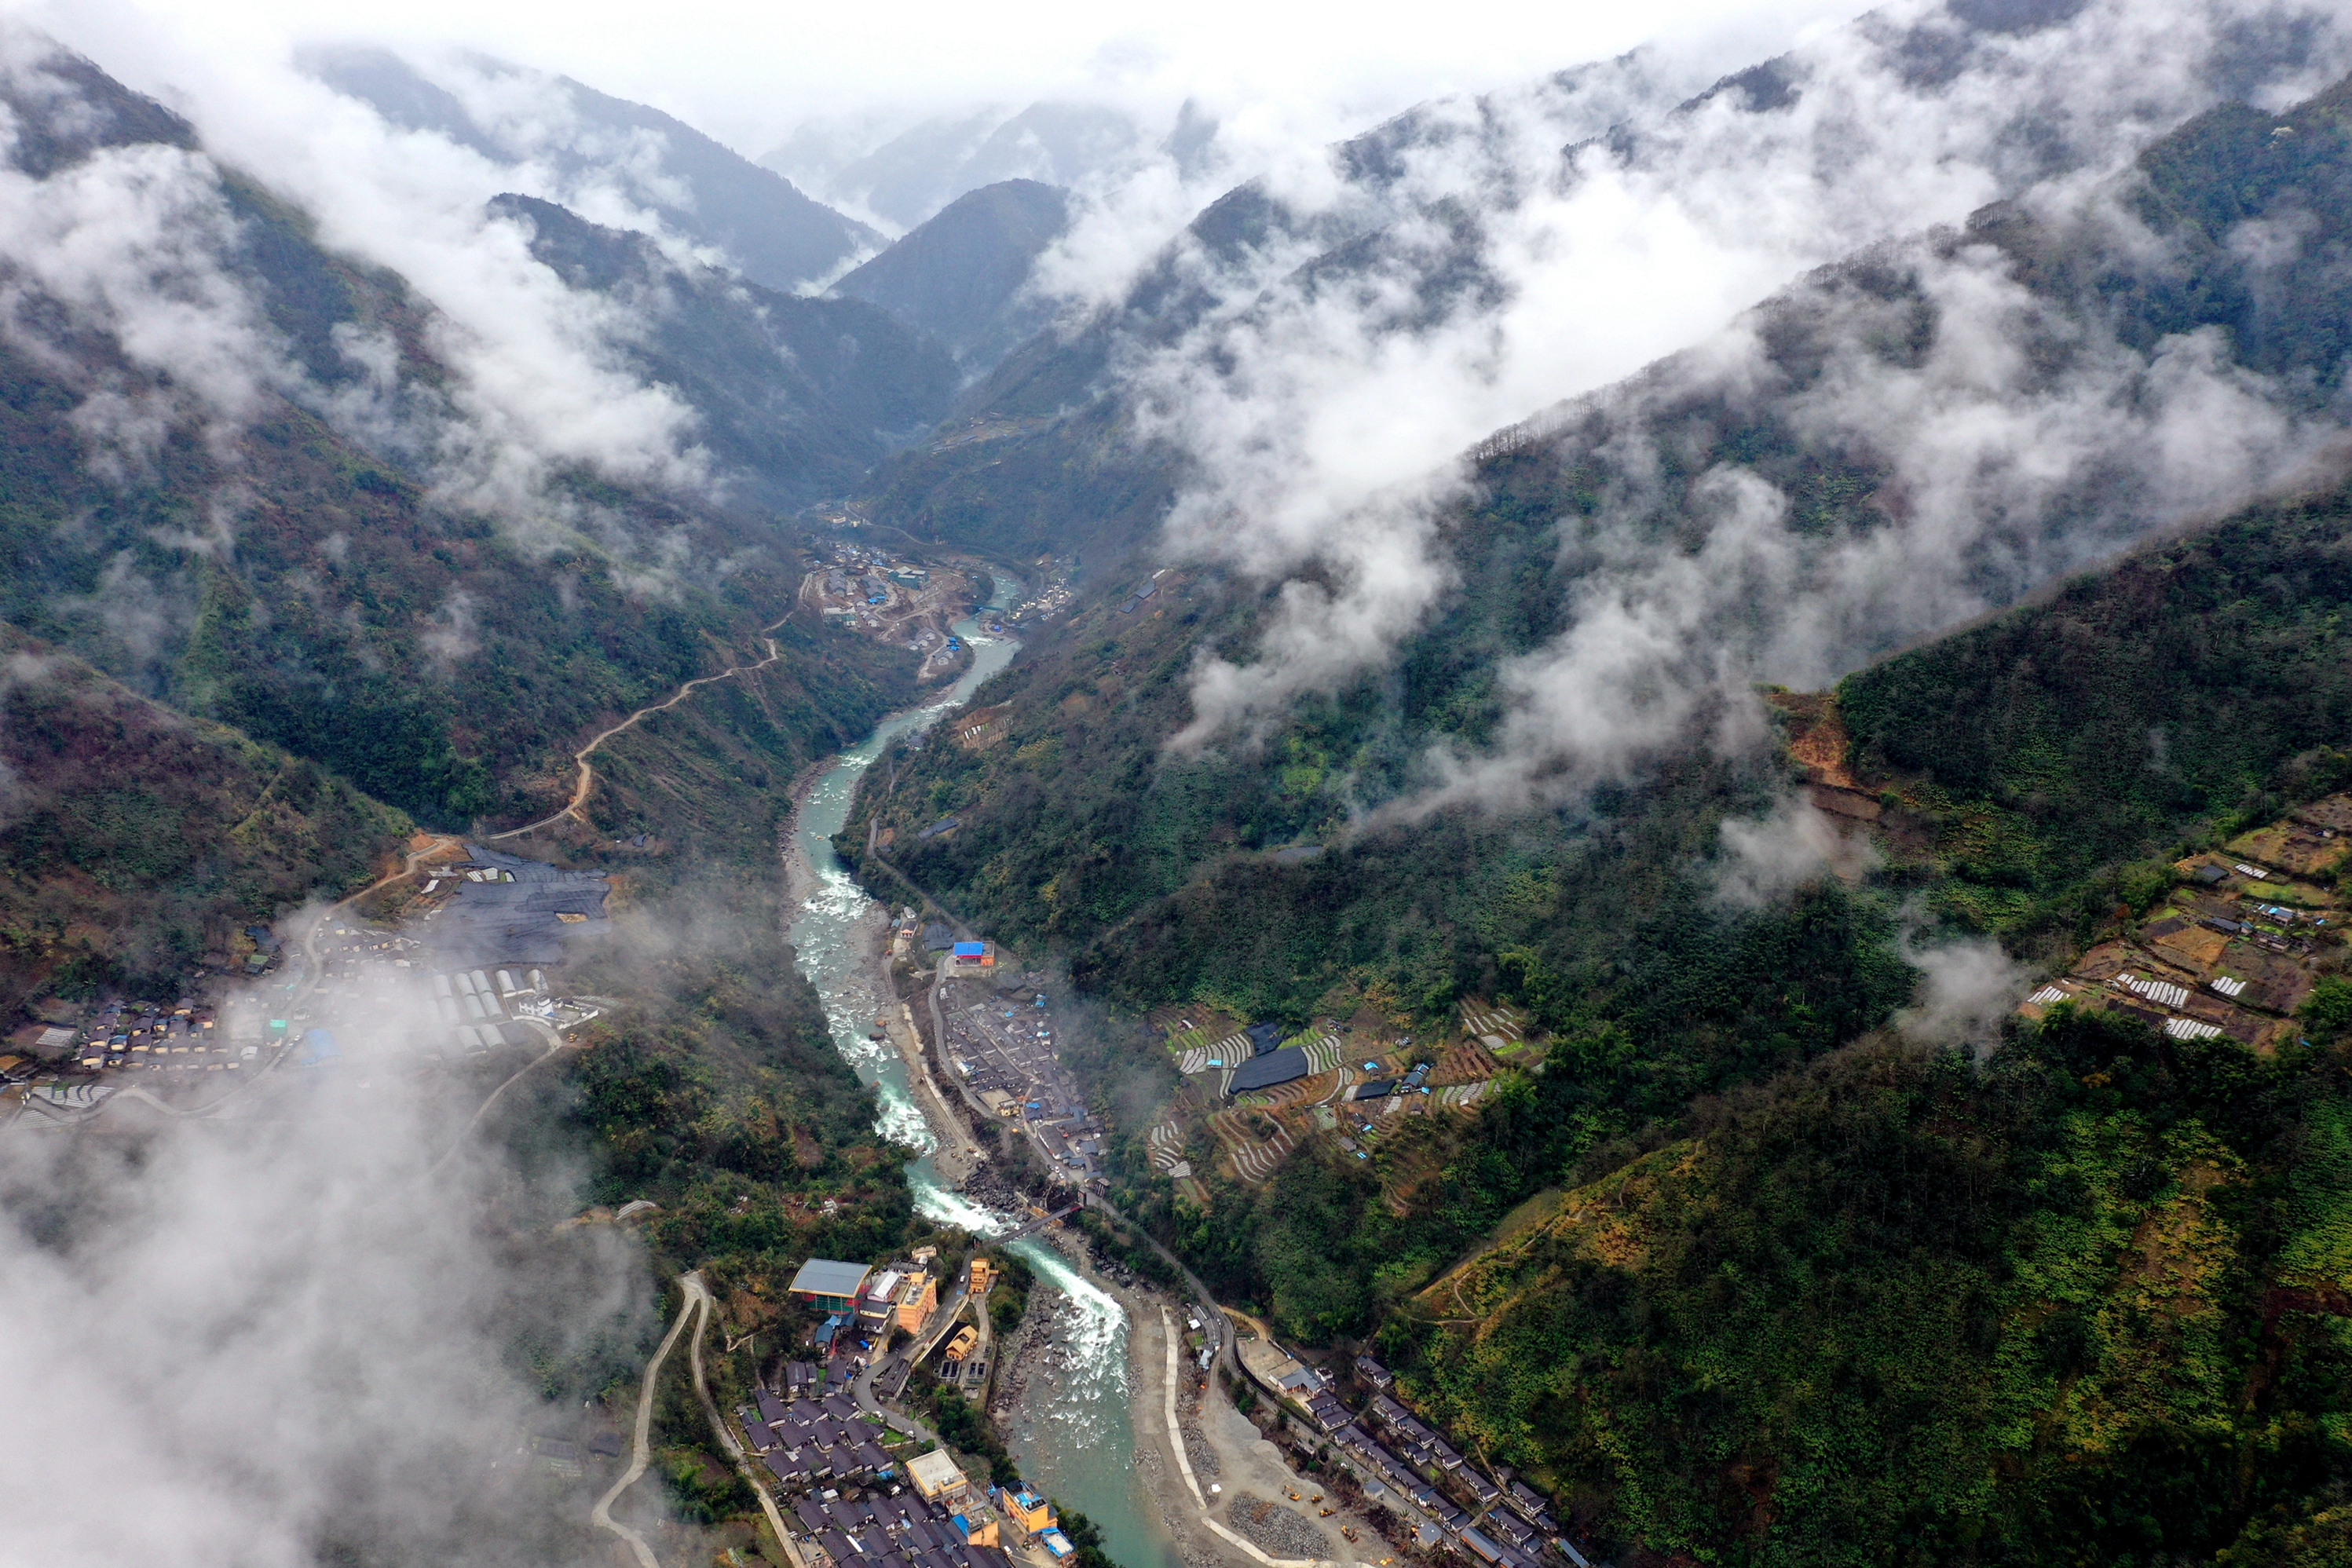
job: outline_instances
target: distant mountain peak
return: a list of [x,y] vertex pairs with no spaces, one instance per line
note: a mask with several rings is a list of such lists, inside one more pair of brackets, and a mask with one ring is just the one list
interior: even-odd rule
[[[381,47],[312,50],[299,60],[305,72],[404,129],[441,135],[504,167],[552,170],[553,183],[534,194],[567,205],[580,204],[588,192],[607,188],[681,236],[723,252],[746,278],[787,292],[824,281],[884,243],[872,228],[813,199],[775,171],[755,164],[698,130],[656,109],[608,95],[581,82],[479,56],[451,56],[436,73]],[[467,77],[475,79],[535,82],[561,114],[503,120],[467,99]],[[648,145],[655,152],[651,170],[644,165]]]
[[36,178],[43,178],[104,148],[157,143],[194,150],[198,141],[190,123],[152,99],[127,89],[86,58],[38,32],[0,25],[0,101],[14,114],[13,136],[5,150],[9,162]]
[[881,306],[901,319],[937,337],[970,371],[984,371],[1044,323],[1050,308],[1022,297],[1036,257],[1066,230],[1069,220],[1068,196],[1057,187],[1029,180],[1010,180],[968,192],[887,249],[845,277],[834,291]]

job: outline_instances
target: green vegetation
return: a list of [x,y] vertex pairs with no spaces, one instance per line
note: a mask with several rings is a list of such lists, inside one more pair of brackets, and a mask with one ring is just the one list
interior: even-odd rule
[[2343,549],[2352,524],[2352,495],[2338,491],[2292,504],[2263,507],[2064,586],[2047,601],[1847,677],[1837,693],[1858,766],[1867,776],[1892,776],[1932,839],[1945,902],[1981,925],[2025,934],[2054,926],[2070,937],[2086,934],[2117,902],[2142,908],[2162,891],[2169,863],[2135,860],[2178,841],[2194,821],[2216,844],[2278,814],[2283,802],[2340,789],[2352,765],[2326,749],[2352,737],[2352,644],[2343,625],[2352,592]]
[[1103,1547],[1101,1529],[1084,1514],[1065,1506],[1056,1499],[1053,1502],[1059,1527],[1074,1547],[1072,1556],[1078,1568],[1118,1568]]
[[[1836,758],[1881,816],[1882,866],[1751,912],[1713,897],[1720,824],[1786,797],[1795,768],[1681,756],[1569,810],[1354,826],[1408,789],[1432,744],[1482,745],[1498,718],[1497,667],[1551,636],[1579,567],[1562,545],[1614,486],[1609,405],[1565,440],[1497,444],[1437,543],[1462,581],[1380,674],[1297,705],[1253,748],[1175,756],[1185,671],[1202,646],[1250,647],[1264,602],[1210,574],[1172,577],[1134,614],[1111,610],[1141,581],[1118,581],[984,691],[1002,738],[902,752],[873,774],[841,846],[854,859],[871,824],[893,831],[892,862],[996,937],[1065,958],[1138,1062],[1107,1046],[1079,1063],[1120,1117],[1114,1198],[1225,1295],[1307,1341],[1376,1335],[1416,1394],[1481,1449],[1555,1486],[1611,1550],[1744,1563],[2320,1561],[2343,1536],[2352,1184],[2344,1084],[2352,993],[2325,982],[2303,1019],[2313,1043],[2267,1060],[2063,1011],[1984,1061],[1922,1052],[1882,1029],[1911,994],[1903,942],[1978,932],[2035,956],[2061,956],[2173,893],[2172,861],[2349,782],[2352,496],[2265,505],[1847,679],[1832,703],[1787,698],[1791,729],[1818,704],[1847,727]],[[2131,344],[2209,327],[2231,333],[2244,361],[2331,395],[2343,286],[2316,250],[2295,289],[2264,292],[2227,243],[2232,224],[2303,209],[2331,237],[2352,223],[2344,88],[2284,117],[2221,110],[2149,152],[2137,199],[2186,263],[2143,277],[2095,235],[1999,208],[1935,245],[1992,244],[2060,313],[2097,308]],[[1228,1182],[1204,1131],[1187,1152],[1211,1201],[1201,1208],[1150,1169],[1137,1136],[1168,1089],[1166,1056],[1131,1015],[1173,1004],[1300,1024],[1367,1009],[1398,1032],[1428,1031],[1469,995],[1517,1003],[1541,1040],[1468,1115],[1412,1119],[1360,1162],[1310,1145],[1263,1186]],[[1867,453],[1821,449],[1771,402],[1734,409],[1662,375],[1630,389],[1659,464],[1658,537],[1704,535],[1688,487],[1727,461],[1761,473],[1822,534],[1876,527],[1883,476]],[[1796,389],[1822,370],[1829,299],[1931,308],[1904,263],[1834,268],[1767,313],[1767,352]],[[1052,432],[928,461],[978,495],[995,460],[1040,465]],[[1485,1252],[1503,1217],[1541,1195],[1533,1221]]]
[[1025,1260],[1010,1252],[995,1252],[989,1255],[1000,1270],[987,1297],[992,1332],[1000,1336],[1015,1332],[1025,1316],[1034,1282],[1034,1271]]
[[2262,1061],[2234,1046],[2174,1043],[2137,1024],[2063,1009],[1984,1063],[1882,1046],[1853,1049],[1756,1090],[1698,1103],[1670,1140],[1570,1194],[1558,1219],[1444,1278],[1386,1323],[1381,1341],[1410,1392],[1482,1450],[1530,1468],[1573,1498],[1604,1538],[1750,1563],[2043,1562],[2165,1563],[2204,1559],[2343,1471],[2352,1422],[2343,1254],[2331,1244],[2352,1201],[2341,1051]]
[[943,1441],[961,1451],[983,1457],[988,1462],[990,1484],[1017,1489],[1022,1483],[1019,1469],[992,1422],[950,1384],[919,1374],[910,1390],[919,1406],[929,1415]]
[[[1007,706],[1002,740],[981,750],[933,745],[877,769],[841,845],[858,854],[869,816],[895,831],[894,863],[1001,938],[1066,954],[1081,985],[1129,1009],[1194,1000],[1299,1023],[1337,987],[1378,982],[1426,1021],[1464,994],[1506,989],[1612,1017],[1621,967],[1662,933],[1682,936],[1684,955],[1721,949],[1738,926],[1688,896],[1680,866],[1713,854],[1718,821],[1769,800],[1778,780],[1685,758],[1634,784],[1603,786],[1583,809],[1354,831],[1364,813],[1413,789],[1431,747],[1481,747],[1503,713],[1497,670],[1555,633],[1585,556],[1573,545],[1625,480],[1623,444],[1645,444],[1657,497],[1634,525],[1658,539],[1696,540],[1712,526],[1700,481],[1726,463],[1769,479],[1811,533],[1869,532],[1884,517],[1883,471],[1868,454],[1825,446],[1790,410],[1828,365],[1848,308],[1937,310],[1918,276],[1922,256],[1975,243],[1997,246],[2058,317],[2094,311],[2137,346],[2200,328],[2221,329],[2321,396],[2340,368],[2322,325],[2338,285],[2316,249],[2291,265],[2309,288],[2258,289],[2226,226],[2254,215],[2352,230],[2352,141],[2343,129],[2348,85],[2281,117],[2218,110],[2149,150],[2135,199],[2187,260],[2144,277],[2095,225],[2047,223],[2018,208],[1988,208],[1963,232],[1827,270],[1759,314],[1765,350],[1791,396],[1738,404],[1666,367],[1638,379],[1546,441],[1499,442],[1480,463],[1478,500],[1444,519],[1435,545],[1458,580],[1388,669],[1296,706],[1258,746],[1181,757],[1163,746],[1187,719],[1185,674],[1201,648],[1252,646],[1265,602],[1214,576],[1169,577],[1134,614],[1111,609],[1144,580],[1099,581],[1094,607],[1041,642],[975,701]],[[2074,924],[2050,898],[2077,895],[2090,868],[2150,856],[2181,821],[2237,805],[2288,756],[2340,738],[2347,716],[2333,622],[2341,572],[2327,554],[2341,508],[2331,500],[2257,514],[2200,546],[2213,558],[2141,568],[2169,581],[2217,570],[2177,604],[2105,591],[2100,623],[2071,617],[1979,637],[1978,668],[1937,666],[1950,690],[1895,690],[1926,667],[1895,661],[1849,684],[1844,695],[1867,759],[1929,776],[1926,793],[1897,793],[1941,837],[1934,868],[1962,884],[1940,907],[1963,924],[2008,931]],[[929,455],[924,462],[972,472],[942,486],[1046,484],[1006,476],[1085,419],[1047,432]],[[2058,685],[2095,712],[2016,710],[1990,683],[2042,676],[2013,635],[2041,637],[2037,658],[2075,660]],[[1015,356],[995,381],[1005,399],[1048,372]],[[2117,800],[2093,800],[2110,776],[2083,766],[2092,751],[2125,765]],[[1881,740],[1888,725],[1950,756],[1907,758]],[[1922,723],[1927,708],[1971,704],[1985,723]],[[2242,675],[2258,712],[2216,723]],[[2042,788],[2036,770],[2084,782],[2075,800]],[[2000,780],[1962,752],[2001,749]],[[2272,529],[2301,530],[2306,549],[2272,549]],[[918,831],[951,811],[956,832],[919,841]],[[1302,862],[1269,854],[1288,845],[1325,852]],[[1899,363],[1910,348],[1892,340],[1871,350]],[[1009,494],[992,518],[1034,509]],[[2210,643],[2181,640],[2190,623],[2212,628]],[[2189,690],[2207,693],[2205,712],[2180,708]]]
[[110,986],[165,995],[210,953],[220,962],[249,947],[237,933],[310,897],[341,897],[371,881],[394,857],[411,827],[404,818],[299,758],[146,702],[89,669],[0,626],[0,778],[6,779],[6,832],[0,836],[0,987],[11,1007],[40,988],[83,996]]

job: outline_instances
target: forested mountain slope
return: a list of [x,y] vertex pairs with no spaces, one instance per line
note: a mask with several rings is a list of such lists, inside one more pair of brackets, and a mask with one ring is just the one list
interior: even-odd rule
[[[2064,1007],[2017,1030],[1984,1061],[1874,1039],[1764,1084],[1706,1101],[1614,1150],[1584,1140],[1616,1116],[1645,1059],[1683,1050],[1671,1033],[1621,1028],[1566,984],[1508,977],[1559,1031],[1521,1105],[1484,1118],[1476,1171],[1561,1170],[1535,1228],[1401,1298],[1382,1333],[1412,1393],[1492,1451],[1543,1467],[1621,1538],[1717,1549],[1759,1562],[2332,1562],[2344,1551],[2345,1314],[2352,1312],[2352,1258],[2343,1245],[2352,1173],[2343,980],[2323,980],[2290,1042],[2269,1055]],[[1815,751],[1882,804],[1883,882],[2055,957],[2111,938],[2174,882],[2179,853],[2221,843],[2352,779],[2352,655],[2340,629],[2352,596],[2352,494],[2260,508],[2073,582],[2041,602],[1848,676],[1832,709],[1852,733],[1843,758]],[[1255,1212],[1286,1226],[1295,1200],[1265,1198]]]
[[1067,193],[1034,180],[1008,180],[970,192],[837,282],[834,292],[879,305],[902,320],[936,337],[971,374],[985,372],[1014,347],[1035,333],[1049,315],[1045,303],[1022,295],[1035,259],[1067,228]]
[[282,910],[318,894],[336,899],[372,880],[396,855],[411,828],[407,821],[306,759],[145,701],[73,660],[1,625],[0,632],[0,1006],[13,1009],[41,987],[77,995],[105,982],[158,994],[213,954],[225,966],[244,925],[271,923]]
[[[1463,995],[1507,998],[1550,1036],[1469,1115],[1413,1123],[1366,1163],[1310,1145],[1256,1186],[1228,1178],[1205,1144],[1190,1150],[1206,1208],[1152,1169],[1143,1138],[1171,1078],[1161,1045],[1129,1014],[1086,1062],[1128,1135],[1113,1197],[1176,1246],[1215,1289],[1309,1343],[1372,1334],[1412,1397],[1486,1458],[1523,1468],[1566,1499],[1594,1543],[1630,1561],[1691,1555],[1759,1563],[2263,1562],[2287,1540],[2339,1541],[2351,1265],[2341,1243],[2352,1185],[2344,1009],[2312,1011],[2300,1045],[2266,1056],[2064,1010],[1979,1060],[1898,1025],[1922,985],[1910,957],[1973,928],[2052,959],[2112,936],[2178,857],[2350,781],[2352,493],[2333,489],[2153,547],[2032,604],[1856,673],[1823,701],[1780,699],[1806,735],[1840,712],[1853,738],[1828,760],[1872,815],[1878,861],[1742,900],[1727,816],[1791,835],[1770,804],[1807,775],[1793,761],[1676,759],[1596,799],[1588,816],[1454,817],[1350,837],[1309,861],[1233,847],[1174,894],[1108,928],[1063,911],[1057,876],[1084,890],[1102,862],[1018,861],[1000,805],[1084,824],[1112,810],[1121,786],[1186,792],[1204,818],[1249,775],[1181,774],[1108,738],[1182,653],[1187,585],[1167,577],[1134,615],[1087,622],[1089,678],[1040,665],[1055,727],[963,747],[945,738],[903,768],[885,821],[910,826],[951,810],[960,826],[884,852],[933,886],[966,854],[1012,871],[957,892],[1071,936],[1082,982],[1136,1009],[1165,1000],[1287,1019],[1370,1017],[1420,1037]],[[1310,710],[1256,766],[1305,784],[1335,710]],[[1481,1242],[1516,1207],[1542,1197],[1535,1226],[1488,1259]],[[1055,798],[1011,772],[1059,766]],[[1074,789],[1102,761],[1120,764],[1100,791]]]
[[643,318],[643,331],[623,351],[640,380],[675,389],[702,417],[696,438],[717,460],[735,503],[789,511],[821,497],[847,493],[891,446],[922,434],[946,409],[959,380],[955,362],[920,322],[910,323],[863,298],[814,298],[779,293],[718,269],[677,265],[647,237],[592,224],[559,205],[507,193],[492,202],[492,211],[529,225],[531,256],[552,269],[575,291],[602,296]]
[[[54,53],[5,82],[24,124],[11,193],[40,222],[71,226],[95,195],[120,189],[158,208],[148,250],[86,248],[67,272],[20,277],[0,350],[0,536],[15,567],[0,583],[0,616],[152,696],[285,747],[436,827],[551,808],[569,787],[569,755],[596,722],[667,695],[681,680],[761,655],[759,630],[786,613],[798,578],[768,515],[731,508],[689,475],[625,484],[582,465],[531,477],[435,353],[436,312],[401,279],[321,249],[303,214],[206,159],[186,126],[72,57]],[[856,734],[905,691],[907,660],[847,638],[786,631],[792,669],[824,699],[798,709],[800,760]],[[946,361],[869,307],[815,303],[815,315],[866,310],[882,339],[938,380]]]
[[364,101],[395,127],[440,134],[511,169],[531,164],[554,175],[551,199],[600,185],[614,186],[680,235],[718,249],[745,277],[782,293],[826,277],[884,242],[872,229],[810,198],[784,178],[657,110],[602,93],[577,81],[476,56],[443,60],[436,74],[383,48],[315,50],[304,61],[311,75],[350,98]]
[[[1381,1334],[1409,1395],[1488,1455],[1523,1465],[1568,1495],[1598,1540],[1651,1555],[1680,1552],[1748,1563],[2319,1563],[2342,1560],[2348,1289],[2345,1218],[2352,1196],[2352,1117],[2340,1038],[2266,1061],[2226,1041],[2199,1045],[2064,1010],[1982,1062],[1873,1042],[1754,1090],[1704,1103],[1633,1160],[1580,1171],[1537,1229],[1406,1302]],[[1531,1087],[1506,1155],[1537,1155],[1546,1117],[1576,1113],[1575,1051],[1564,1044]]]
[[[1457,583],[1388,668],[1297,704],[1259,746],[1167,750],[1188,717],[1187,674],[1202,648],[1248,648],[1271,605],[1211,572],[1179,572],[1129,612],[1118,597],[1150,585],[1140,570],[1106,582],[1090,608],[1031,652],[977,700],[1003,709],[1001,741],[982,751],[933,746],[904,769],[882,815],[908,873],[1007,936],[1051,942],[1113,995],[1145,1005],[1208,989],[1243,1008],[1303,1018],[1325,988],[1369,965],[1434,1011],[1487,971],[1514,878],[1559,878],[1590,832],[1607,842],[1619,801],[1710,778],[1728,809],[1735,765],[1694,762],[1682,744],[1722,715],[1712,700],[1659,738],[1660,764],[1636,760],[1584,802],[1517,817],[1446,809],[1410,828],[1358,831],[1366,814],[1428,789],[1433,747],[1472,758],[1507,739],[1515,718],[1509,674],[1561,635],[1582,602],[1639,589],[1612,569],[1639,550],[1697,558],[1715,579],[1690,613],[1715,635],[1693,644],[1769,670],[1779,603],[1810,591],[1756,577],[1743,545],[1718,563],[1705,552],[1711,535],[1739,540],[1746,520],[1726,488],[1759,478],[1787,499],[1773,526],[1818,582],[1949,498],[1915,462],[1927,427],[1832,423],[1822,413],[1873,377],[1894,397],[1948,337],[1965,340],[1980,324],[1969,306],[1937,292],[1949,257],[1997,258],[2024,278],[2040,367],[1984,404],[2077,406],[2069,376],[2113,357],[2080,336],[2095,320],[2116,346],[2257,341],[2281,420],[2324,409],[2339,366],[2333,235],[2352,217],[2341,87],[2284,118],[2220,110],[2154,148],[2119,192],[2139,204],[2168,248],[2160,262],[2136,271],[2105,219],[1989,209],[1967,233],[1938,235],[1829,270],[1757,313],[1758,359],[1719,376],[1679,360],[1488,446],[1475,501],[1447,517],[1438,538]],[[2140,443],[2121,442],[1973,536],[1955,528],[1931,576],[1955,611],[2010,600],[2147,524],[2179,496],[2172,473]],[[1913,573],[1861,580],[1807,623],[1803,663],[1833,674],[1885,650],[1921,589]],[[2215,237],[2245,222],[2294,224],[2315,243],[2266,263]],[[2146,365],[2097,398],[2162,396]],[[1675,813],[1687,853],[1713,841],[1711,821]],[[1322,858],[1293,865],[1256,853],[1293,842],[1323,846]],[[954,833],[916,841],[913,831],[953,811]],[[2309,423],[2313,451],[2331,426],[2322,411]]]
[[[1243,184],[1209,204],[1111,304],[1025,343],[968,394],[947,427],[960,439],[897,456],[877,477],[875,517],[916,535],[986,545],[1012,554],[1075,549],[1107,567],[1153,535],[1179,495],[1198,489],[1241,516],[1276,501],[1234,489],[1214,466],[1246,467],[1250,445],[1221,446],[1221,416],[1281,450],[1293,433],[1249,420],[1252,406],[1286,411],[1286,355],[1326,353],[1373,374],[1385,349],[1402,361],[1502,322],[1556,281],[1513,252],[1535,245],[1574,269],[1575,233],[1545,228],[1544,214],[1586,187],[1669,204],[1654,221],[1676,225],[1670,193],[1725,168],[1777,169],[1796,201],[1820,196],[1818,260],[1901,235],[1863,218],[1887,195],[1843,183],[1880,164],[1849,156],[1895,118],[1928,123],[1967,102],[1974,116],[1947,125],[1953,154],[1981,162],[1976,185],[2007,197],[2115,162],[2210,105],[2267,93],[2334,47],[2326,24],[2280,14],[2181,43],[2176,76],[2104,124],[2054,38],[2100,25],[2077,5],[1949,6],[1868,14],[1840,32],[1835,46],[1786,55],[1706,88],[1646,51],[1557,74],[1513,92],[1423,105],[1330,150],[1328,183],[1313,197],[1269,180]],[[1526,323],[1536,334],[1570,330],[1535,310]],[[2118,145],[2122,124],[2145,114],[2145,131]],[[1208,409],[1198,428],[1187,423],[1194,401]]]

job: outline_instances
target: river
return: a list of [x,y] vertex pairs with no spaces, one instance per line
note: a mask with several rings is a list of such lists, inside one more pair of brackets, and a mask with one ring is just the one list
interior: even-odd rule
[[[894,740],[935,723],[1010,661],[1020,644],[1008,636],[985,632],[974,616],[953,628],[974,651],[974,664],[940,698],[887,718],[862,744],[837,756],[805,796],[794,823],[797,843],[813,875],[813,892],[796,913],[790,933],[803,968],[820,994],[835,1044],[861,1079],[879,1092],[878,1131],[920,1155],[908,1169],[917,1211],[983,1236],[1015,1229],[1020,1220],[971,1201],[943,1180],[929,1155],[938,1142],[909,1087],[908,1067],[887,1042],[868,1038],[872,1023],[886,999],[877,989],[869,955],[886,915],[857,885],[832,848],[863,774]],[[1135,1464],[1127,1320],[1118,1302],[1070,1267],[1053,1249],[1033,1237],[1012,1248],[1069,1302],[1056,1376],[1050,1384],[1037,1378],[1006,1439],[1030,1484],[1084,1513],[1103,1530],[1105,1549],[1125,1568],[1177,1568],[1171,1542],[1148,1503]],[[992,595],[998,603],[1011,603],[1018,585],[998,577]]]

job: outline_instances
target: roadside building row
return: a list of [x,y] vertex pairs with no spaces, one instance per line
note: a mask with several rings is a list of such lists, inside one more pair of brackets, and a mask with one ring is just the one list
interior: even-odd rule
[[[1426,1549],[1451,1536],[1465,1551],[1494,1568],[1538,1568],[1544,1545],[1555,1544],[1580,1567],[1584,1560],[1562,1532],[1544,1497],[1513,1479],[1507,1486],[1466,1461],[1459,1449],[1390,1395],[1394,1380],[1388,1369],[1370,1355],[1359,1355],[1352,1365],[1358,1382],[1374,1391],[1360,1419],[1340,1402],[1323,1375],[1292,1356],[1274,1378],[1276,1386],[1304,1407],[1314,1424],[1369,1477],[1394,1492],[1435,1522],[1420,1531],[1420,1544]],[[1440,1483],[1454,1485],[1471,1499],[1475,1511],[1460,1506]]]

